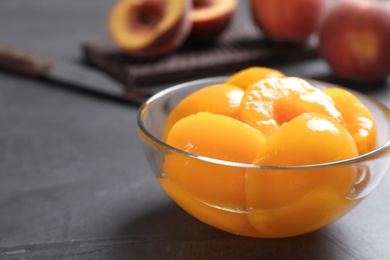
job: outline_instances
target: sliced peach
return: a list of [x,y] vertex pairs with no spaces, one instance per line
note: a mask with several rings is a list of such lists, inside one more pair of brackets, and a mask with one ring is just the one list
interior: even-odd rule
[[250,84],[257,82],[268,77],[278,76],[280,77],[284,77],[285,75],[281,72],[275,69],[265,67],[261,67],[253,66],[255,67],[250,67],[239,71],[228,78],[225,83],[237,86],[245,90],[249,87]]
[[[345,127],[330,117],[316,113],[305,113],[280,126],[278,130],[273,133],[261,147],[253,163],[265,166],[294,166],[309,165],[333,162],[355,157],[358,153],[355,142]],[[247,207],[252,211],[284,207],[299,200],[314,190],[321,187],[330,187],[343,196],[347,196],[352,193],[357,174],[355,168],[350,165],[337,165],[330,167],[312,167],[292,169],[247,169],[246,189]]]
[[192,25],[192,29],[188,40],[195,41],[208,41],[216,39],[220,34],[226,30],[230,23],[232,19],[234,13],[237,8],[238,0],[192,0],[193,4],[193,8],[191,14]]
[[115,5],[110,14],[109,27],[113,40],[122,48],[130,54],[140,58],[161,56],[173,51],[181,45],[188,36],[191,28],[190,14],[191,6],[190,0],[121,0]]
[[360,155],[368,152],[372,150],[376,147],[377,142],[376,135],[376,124],[375,119],[365,105],[355,96],[350,92],[344,89],[338,88],[328,88],[326,89],[322,90],[334,100],[336,108],[340,111],[345,121],[347,130],[348,130],[354,139],[358,149]]
[[[166,141],[169,145],[192,154],[227,161],[241,163],[251,163],[254,159],[259,148],[266,140],[260,132],[233,118],[222,115],[218,115],[206,112],[200,112],[200,113],[186,117],[177,122],[172,128]],[[167,155],[164,162],[163,169],[166,178],[171,180],[198,199],[208,204],[224,207],[231,209],[243,210],[245,207],[245,168],[241,167],[235,167],[217,163],[188,156],[188,154],[173,153]]]
[[200,112],[212,112],[210,113],[225,115],[233,118],[237,118],[239,113],[239,109],[242,97],[244,94],[243,90],[235,86],[227,84],[216,84],[201,89],[191,94],[182,100],[172,111],[169,115],[165,124],[163,136],[163,140],[165,140],[170,130],[175,123],[186,116]]
[[249,86],[246,91],[242,100],[240,110],[240,120],[259,130],[267,137],[280,127],[280,125],[289,121],[299,115],[306,112],[317,112],[331,117],[342,123],[343,119],[341,114],[335,107],[333,100],[326,94],[303,79],[295,77],[269,77]]

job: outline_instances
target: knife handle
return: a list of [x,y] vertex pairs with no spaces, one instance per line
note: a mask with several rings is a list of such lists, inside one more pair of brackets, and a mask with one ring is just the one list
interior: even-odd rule
[[44,58],[33,54],[27,51],[22,50],[0,44],[0,69],[26,76],[30,76],[33,77],[42,75],[46,73],[50,70],[51,66],[51,62]]

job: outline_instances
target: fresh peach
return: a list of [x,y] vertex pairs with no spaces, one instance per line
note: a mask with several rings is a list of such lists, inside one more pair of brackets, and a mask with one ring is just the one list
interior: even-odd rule
[[333,70],[335,74],[344,79],[359,81],[373,81],[383,79],[390,74],[390,4],[383,2],[360,0],[354,1],[348,0],[346,1],[341,1],[332,8],[325,19],[324,23],[319,31],[320,41],[320,52]]
[[192,0],[193,4],[193,8],[191,14],[192,25],[192,29],[188,40],[195,41],[208,41],[216,39],[229,25],[236,10],[238,5],[238,0]]
[[171,52],[180,46],[188,36],[191,29],[190,10],[191,12],[191,0],[120,0],[114,7],[111,12],[109,22],[109,27],[113,40],[124,50],[133,56],[141,58],[146,58],[162,56]]
[[297,42],[304,42],[312,33],[316,31],[318,25],[326,9],[327,0],[250,0],[250,10],[255,23],[268,37],[276,41]]

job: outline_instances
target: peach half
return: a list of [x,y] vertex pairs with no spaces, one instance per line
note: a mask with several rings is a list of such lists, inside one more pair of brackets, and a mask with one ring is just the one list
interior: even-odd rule
[[109,23],[109,29],[113,39],[121,48],[134,57],[143,58],[159,57],[169,53],[178,48],[184,41],[187,37],[191,29],[190,10],[191,12],[191,0],[184,0],[180,1],[174,0],[121,0],[115,5],[110,14]]
[[221,33],[225,31],[228,27],[237,8],[238,4],[238,0],[192,0],[193,6],[191,14],[192,25],[192,29],[189,37],[190,41],[200,41],[204,42],[216,39]]

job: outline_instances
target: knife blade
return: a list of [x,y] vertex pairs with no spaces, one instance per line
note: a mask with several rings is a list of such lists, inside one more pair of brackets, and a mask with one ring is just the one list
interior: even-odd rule
[[113,81],[80,64],[75,63],[57,62],[56,64],[44,57],[21,49],[0,44],[0,69],[16,74],[20,76],[29,78],[65,88],[74,90],[88,94],[97,95],[101,97],[120,102],[124,102],[133,105],[139,106],[152,95],[166,86],[153,88],[133,89],[120,86],[118,82]]

